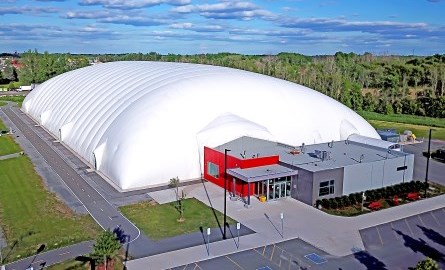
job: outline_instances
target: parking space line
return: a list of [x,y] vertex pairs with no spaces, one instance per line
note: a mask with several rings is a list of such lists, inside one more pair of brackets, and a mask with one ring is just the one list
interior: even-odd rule
[[196,262],[195,265],[194,269],[199,268],[197,269],[202,269]]
[[431,210],[430,213],[435,221],[440,227],[441,225]]
[[267,245],[265,245],[263,250],[262,254],[264,257],[264,255]]
[[420,216],[421,215],[417,215],[420,221],[424,227],[427,227]]
[[405,220],[405,224],[406,223],[409,230],[411,234],[411,236],[414,236],[414,234],[408,222],[407,221],[406,217],[404,220]]
[[383,242],[380,232],[378,228],[378,226],[374,227],[376,228],[380,241],[382,246],[383,246]]
[[272,252],[270,257],[270,261],[272,261],[273,255],[274,255],[275,247],[277,245],[273,244],[273,247]]
[[228,259],[238,267],[243,270],[245,269],[242,267],[237,263],[229,257],[228,256],[224,256]]
[[395,235],[396,239],[400,239],[393,226],[393,224],[394,223],[390,222],[391,227],[394,235]]

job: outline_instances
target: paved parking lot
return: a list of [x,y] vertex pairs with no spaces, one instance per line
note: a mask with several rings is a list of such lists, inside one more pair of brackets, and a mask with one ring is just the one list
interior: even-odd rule
[[312,246],[300,239],[294,239],[241,252],[177,267],[172,269],[177,270],[201,269],[246,270],[295,269],[404,269],[415,266],[418,261],[423,259],[427,256],[431,257],[438,261],[442,268],[445,269],[445,208],[439,209],[361,230],[360,233],[367,251],[357,251],[353,254],[345,257],[334,257]]
[[229,255],[223,256],[209,260],[197,262],[187,265],[174,268],[175,270],[184,269],[222,269],[226,270],[255,269],[308,269],[311,267],[311,263],[308,259],[304,258],[304,254],[319,253],[321,252],[304,242],[298,239],[295,239],[275,244],[273,244]]
[[281,269],[294,270],[312,269],[310,270],[323,269],[368,269],[372,262],[372,257],[366,252],[361,251],[356,254],[340,258],[332,256],[312,246],[300,239],[290,240],[241,252],[177,267],[171,270],[189,270],[194,269],[205,270],[209,269],[238,270],[276,270]]
[[368,251],[386,265],[391,266],[400,266],[400,269],[405,269],[411,266],[414,266],[416,262],[427,256],[437,260],[443,269],[445,265],[445,208],[435,210],[413,216],[361,230],[360,233],[366,249]]

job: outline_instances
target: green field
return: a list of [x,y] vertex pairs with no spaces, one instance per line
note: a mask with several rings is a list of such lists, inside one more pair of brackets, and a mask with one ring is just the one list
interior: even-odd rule
[[1,120],[0,121],[0,130],[6,130],[7,128]]
[[[15,102],[20,108],[22,105],[22,103],[25,98],[26,97],[22,95],[19,95],[15,96],[0,96],[0,102],[2,102],[6,103],[6,101],[8,101]],[[0,105],[1,107],[1,103]]]
[[[375,120],[367,120],[374,128],[379,129],[384,129],[393,128],[397,130],[397,132],[402,133],[406,130],[411,130],[416,136],[418,140],[428,140],[430,126],[408,124],[392,122],[379,121]],[[433,128],[432,137],[433,139],[444,140],[445,142],[445,128],[435,127],[437,128]]]
[[21,150],[20,148],[10,136],[11,135],[7,135],[3,134],[0,138],[0,156],[20,152]]
[[[213,213],[212,209],[203,203],[193,198],[184,200],[185,211],[184,212],[185,221],[181,223],[177,221],[179,217],[179,213],[174,206],[175,202],[160,205],[158,204],[152,204],[145,202],[127,206],[120,207],[121,212],[147,235],[152,239],[155,240],[193,232],[198,232],[200,227],[206,228],[210,227],[213,228],[218,227],[218,224]],[[223,220],[223,215],[219,212],[215,210],[217,217],[222,225]],[[229,224],[235,224],[234,220],[227,218]]]
[[0,101],[0,107],[5,105],[8,103],[5,101]]
[[388,122],[392,122],[424,126],[445,128],[445,119],[441,118],[424,117],[420,116],[413,115],[397,114],[386,115],[373,112],[362,111],[358,112],[361,116],[367,120],[374,120]]
[[53,249],[86,240],[94,239],[100,229],[89,215],[77,215],[62,202],[52,193],[46,190],[41,179],[36,173],[32,164],[27,156],[14,158],[0,161],[0,225],[4,232],[8,246],[1,250],[5,261],[10,262],[35,254],[38,247],[44,243],[46,250]]
[[[11,137],[10,135],[2,134],[0,137],[0,156],[15,153],[19,152],[22,150],[20,148]],[[7,128],[0,119],[0,131],[3,130],[7,130]]]

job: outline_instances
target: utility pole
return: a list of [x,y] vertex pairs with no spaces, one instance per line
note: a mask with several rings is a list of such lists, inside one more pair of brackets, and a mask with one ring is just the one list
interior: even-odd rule
[[430,128],[429,133],[428,150],[427,157],[426,170],[425,183],[425,191],[424,196],[426,199],[427,195],[427,190],[428,180],[429,162],[431,154],[430,151],[431,142],[431,138],[432,130],[434,130]]

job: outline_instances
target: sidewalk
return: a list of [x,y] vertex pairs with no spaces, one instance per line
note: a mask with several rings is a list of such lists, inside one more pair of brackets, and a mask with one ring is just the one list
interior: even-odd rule
[[[162,269],[175,267],[196,261],[200,261],[290,239],[299,238],[335,256],[345,256],[353,253],[355,249],[364,249],[363,243],[359,233],[360,229],[369,227],[444,207],[445,203],[445,195],[371,213],[356,217],[341,217],[329,215],[314,208],[291,198],[262,203],[252,198],[250,208],[245,208],[243,202],[227,200],[227,211],[228,215],[256,232],[240,238],[240,248],[236,249],[233,238],[210,244],[210,257],[204,245],[184,249],[130,261],[127,264],[128,269],[141,269],[149,266],[153,269]],[[223,206],[224,190],[211,183],[206,183],[207,194],[202,184],[188,186],[188,197],[194,197],[210,206],[209,197],[214,208],[222,212]],[[167,189],[165,193],[149,194],[155,199],[160,197],[166,203],[171,192]],[[281,224],[280,213],[284,214],[284,237],[281,237]]]
[[4,160],[18,157],[20,156],[20,153],[12,153],[14,154],[9,154],[1,156],[0,155],[0,160]]

